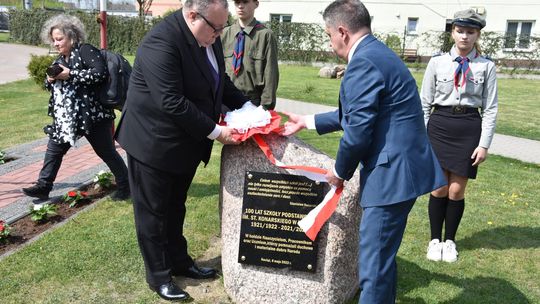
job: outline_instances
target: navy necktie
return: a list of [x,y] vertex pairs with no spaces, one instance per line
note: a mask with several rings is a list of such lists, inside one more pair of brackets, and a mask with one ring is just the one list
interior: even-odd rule
[[236,37],[233,54],[232,68],[235,75],[239,75],[238,74],[241,68],[244,51],[245,37],[245,33],[242,28],[237,34]]
[[454,59],[454,61],[458,62],[458,66],[455,72],[454,77],[454,86],[457,88],[459,86],[459,82],[460,76],[461,74],[462,80],[462,87],[464,87],[466,83],[466,77],[469,71],[470,71],[469,64],[469,58],[467,57],[461,57],[459,56]]
[[208,56],[207,52],[206,47],[201,47],[201,51],[203,54],[204,58],[205,58],[213,78],[214,82],[214,90],[217,90],[219,83],[219,75],[217,71],[214,68]]

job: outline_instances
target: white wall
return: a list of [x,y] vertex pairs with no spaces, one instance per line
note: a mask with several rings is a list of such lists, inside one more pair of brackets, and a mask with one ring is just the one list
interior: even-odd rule
[[[485,7],[487,24],[483,31],[493,31],[503,34],[506,30],[508,20],[533,21],[532,35],[540,36],[540,0],[516,0],[512,1],[502,0],[467,1],[445,0],[417,1],[408,0],[388,1],[373,1],[363,1],[373,18],[372,29],[375,33],[394,33],[402,37],[409,18],[418,18],[417,33],[432,31],[444,31],[447,19],[453,19],[454,12],[472,7]],[[268,21],[271,14],[292,14],[292,22],[323,23],[322,12],[331,1],[309,0],[259,0],[260,4],[254,15],[260,21]],[[408,36],[406,48],[417,48],[421,55],[430,55],[434,50],[425,45],[420,36]],[[234,16],[234,1],[229,1],[231,12]]]
[[[451,0],[413,1],[402,0],[400,1],[363,1],[373,17],[373,30],[390,30],[401,29],[406,25],[408,17],[419,17],[419,30],[444,30],[445,20],[453,18],[453,12],[471,7],[485,7],[487,14],[487,24],[485,31],[506,31],[506,21],[510,19],[525,20],[535,20],[540,18],[540,0],[520,0],[510,1],[506,0],[484,1],[459,1]],[[256,11],[256,18],[261,21],[268,21],[270,14],[293,14],[292,22],[323,23],[321,14],[331,1],[309,0],[260,0],[259,7]],[[229,1],[231,14],[234,14],[234,1]],[[540,33],[540,27],[536,26],[532,29],[537,33]]]

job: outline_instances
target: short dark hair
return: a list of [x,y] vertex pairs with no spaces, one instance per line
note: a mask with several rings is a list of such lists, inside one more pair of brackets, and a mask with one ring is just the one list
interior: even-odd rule
[[220,4],[223,8],[228,9],[228,4],[227,0],[186,0],[184,4],[184,7],[188,9],[195,9],[196,7],[197,12],[202,13],[200,14],[206,15],[207,10],[210,5],[213,4]]
[[328,5],[323,14],[323,18],[327,26],[334,27],[341,25],[345,25],[351,32],[355,33],[364,28],[368,28],[371,32],[371,18],[368,10],[359,0],[337,0]]

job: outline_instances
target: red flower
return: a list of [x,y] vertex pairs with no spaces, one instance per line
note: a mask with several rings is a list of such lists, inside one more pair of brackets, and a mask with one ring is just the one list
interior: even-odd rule
[[72,191],[68,192],[68,194],[69,197],[73,197],[77,196],[77,192],[75,191]]
[[85,192],[81,191],[80,193],[82,197],[86,197],[88,194],[89,193]]
[[4,231],[5,227],[5,225],[4,221],[0,220],[0,232]]

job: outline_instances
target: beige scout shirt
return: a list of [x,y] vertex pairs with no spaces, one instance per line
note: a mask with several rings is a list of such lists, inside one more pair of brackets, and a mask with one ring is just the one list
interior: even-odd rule
[[238,75],[234,75],[232,64],[234,48],[237,34],[241,29],[238,22],[226,28],[221,36],[227,73],[234,83],[236,87],[257,104],[261,104],[268,109],[274,109],[276,101],[276,94],[279,78],[277,54],[277,41],[272,31],[264,26],[255,26],[258,22],[254,19],[245,29],[245,37],[244,54],[241,68]]
[[494,134],[495,129],[498,106],[497,81],[495,64],[484,57],[478,55],[474,48],[468,55],[470,71],[467,75],[466,84],[462,86],[462,78],[460,78],[459,86],[455,88],[454,81],[454,74],[459,64],[454,59],[458,56],[454,46],[449,52],[441,55],[432,57],[428,64],[423,80],[421,91],[421,98],[426,126],[431,113],[432,107],[436,105],[445,106],[454,106],[459,105],[468,107],[481,108],[482,122],[482,129],[479,144],[480,147],[489,148]]

